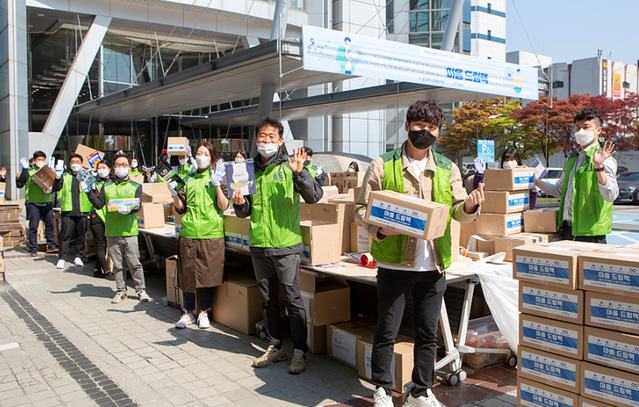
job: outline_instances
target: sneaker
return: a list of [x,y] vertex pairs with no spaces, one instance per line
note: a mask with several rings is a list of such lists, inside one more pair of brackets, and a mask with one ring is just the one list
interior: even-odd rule
[[56,269],[64,269],[65,265],[65,260],[61,259],[57,262],[56,267]]
[[175,327],[179,329],[183,329],[187,327],[189,325],[196,323],[196,320],[193,314],[185,311],[182,316],[179,320],[175,325]]
[[258,358],[253,361],[253,367],[257,367],[259,368],[266,367],[276,362],[283,361],[287,359],[286,353],[283,350],[274,348],[274,345],[269,345],[266,351],[262,356]]
[[37,253],[32,253],[31,252],[30,257],[37,257]]
[[148,302],[150,298],[149,297],[145,290],[141,290],[137,292],[138,298],[140,302]]
[[392,396],[388,395],[383,387],[378,387],[373,395],[374,403],[373,407],[395,407],[392,400]]
[[208,312],[204,311],[199,314],[199,315],[197,319],[199,329],[206,329],[210,327],[210,322],[208,316]]
[[427,391],[427,396],[421,396],[416,398],[411,394],[409,393],[403,406],[404,407],[446,407],[437,400],[430,388]]
[[306,357],[305,352],[299,349],[294,349],[292,359],[288,369],[288,372],[292,374],[298,374],[302,373],[305,369],[306,363]]
[[93,275],[93,277],[98,278],[104,278],[104,274],[98,269],[99,270],[94,270]]
[[106,280],[114,281],[115,279],[114,274],[111,272],[106,272],[108,273],[104,274],[104,278],[108,279]]
[[84,264],[82,260],[80,258],[76,257],[74,260],[74,262],[75,266],[82,267],[84,266]]
[[127,294],[123,292],[117,292],[115,296],[113,298],[111,302],[113,304],[118,304],[125,300],[127,298]]

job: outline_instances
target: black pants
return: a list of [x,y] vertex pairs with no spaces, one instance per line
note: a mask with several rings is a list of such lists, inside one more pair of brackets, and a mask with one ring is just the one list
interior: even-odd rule
[[300,257],[298,253],[281,256],[265,256],[263,248],[251,248],[251,255],[259,291],[262,299],[262,308],[269,344],[281,350],[282,344],[280,326],[280,317],[278,283],[283,295],[284,302],[288,312],[294,348],[307,352],[307,339],[306,315],[300,289],[299,274]]
[[75,257],[80,258],[83,262],[85,259],[85,249],[86,215],[82,216],[71,216],[62,212],[61,221],[60,244],[59,259],[64,260],[68,254],[71,240],[75,234]]
[[391,395],[392,377],[391,368],[395,339],[399,331],[406,303],[407,296],[412,293],[415,327],[414,364],[412,379],[415,386],[411,392],[414,397],[425,396],[428,389],[433,387],[434,366],[437,349],[437,330],[443,295],[446,289],[446,278],[437,271],[419,272],[390,270],[380,267],[377,274],[378,308],[379,315],[375,332],[371,363],[372,369],[372,381],[376,386],[384,388],[387,394]]
[[31,253],[33,254],[37,253],[38,248],[37,237],[37,229],[41,220],[44,222],[47,247],[52,250],[57,248],[55,241],[53,203],[43,204],[38,204],[30,203],[27,207],[29,223],[29,244]]
[[106,255],[107,244],[105,234],[105,226],[95,213],[90,214],[90,228],[92,232],[96,246],[97,257],[95,270],[101,270],[103,274],[105,274],[110,271],[109,267],[107,262]]
[[[201,311],[211,311],[215,293],[216,287],[202,287],[201,290],[200,307]],[[196,295],[195,293],[183,292],[184,304],[184,309],[190,312],[195,310]]]
[[598,243],[603,244],[607,244],[606,237],[605,235],[593,236],[573,236],[571,224],[564,220],[562,231],[562,240],[570,240],[584,242]]

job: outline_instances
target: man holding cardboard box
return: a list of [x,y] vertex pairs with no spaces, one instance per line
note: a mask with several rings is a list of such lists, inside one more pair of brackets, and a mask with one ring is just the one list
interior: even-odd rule
[[26,206],[28,212],[26,217],[29,221],[29,233],[28,237],[31,255],[31,257],[36,257],[38,248],[37,235],[37,231],[40,220],[44,222],[45,226],[47,246],[47,253],[58,253],[58,249],[55,242],[54,223],[54,218],[52,198],[52,187],[46,191],[33,181],[32,176],[46,166],[47,158],[46,154],[41,151],[36,151],[33,156],[34,162],[34,167],[30,167],[27,159],[23,157],[20,161],[23,168],[22,172],[16,183],[17,188],[21,188],[25,187],[25,200],[30,203]]
[[256,126],[256,141],[259,154],[254,160],[256,193],[243,197],[240,188],[231,195],[236,215],[241,218],[250,217],[249,242],[253,265],[262,301],[262,307],[269,346],[264,355],[253,362],[253,367],[266,367],[278,361],[284,361],[287,357],[282,347],[278,290],[278,280],[288,314],[294,345],[293,356],[288,372],[296,374],[304,371],[306,362],[307,340],[306,316],[300,288],[299,276],[300,254],[303,248],[300,224],[300,195],[309,203],[316,203],[323,197],[323,190],[304,166],[304,151],[296,151],[292,161],[283,150],[283,126],[277,119],[266,117],[259,120]]
[[535,185],[548,194],[560,197],[560,207],[557,222],[557,227],[562,229],[562,239],[606,244],[606,235],[610,233],[612,228],[613,203],[620,193],[616,179],[617,163],[613,156],[615,152],[613,143],[608,139],[601,148],[598,140],[601,132],[603,121],[600,115],[594,110],[590,108],[583,108],[574,118],[575,140],[581,146],[580,151],[569,156],[559,181],[554,185],[535,178]]
[[[413,379],[415,386],[407,397],[405,406],[440,406],[432,392],[438,320],[446,284],[443,272],[451,264],[451,217],[462,222],[470,222],[479,215],[480,203],[484,201],[483,183],[468,196],[462,184],[461,172],[454,163],[433,151],[430,147],[437,139],[444,121],[443,111],[431,99],[414,102],[407,112],[405,127],[409,139],[401,148],[383,155],[372,162],[366,174],[361,192],[356,200],[356,218],[368,231],[373,240],[371,253],[378,263],[377,283],[379,316],[376,328],[372,354],[372,381],[377,387],[374,395],[375,407],[392,407],[392,377],[391,366],[395,339],[400,327],[408,294],[412,292],[415,316],[415,341]],[[367,223],[367,213],[371,192],[387,190],[406,195],[406,201],[422,200],[450,206],[446,227],[435,241],[428,241],[393,230]],[[430,220],[425,218],[423,222],[427,224]]]

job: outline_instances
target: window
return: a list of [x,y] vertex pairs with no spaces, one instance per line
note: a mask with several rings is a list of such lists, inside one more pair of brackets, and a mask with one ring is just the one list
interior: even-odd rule
[[487,39],[488,41],[492,41],[492,35],[491,30],[487,30]]
[[626,81],[624,81],[622,85],[624,89],[630,89],[630,83]]
[[420,11],[416,12],[410,12],[410,22],[409,20],[410,27],[410,32],[428,32],[430,24],[429,23],[429,12],[427,11],[425,12]]
[[563,88],[564,86],[564,82],[562,81],[554,81],[552,87],[555,88]]
[[430,47],[430,35],[427,33],[423,34],[410,34],[409,39],[409,44],[422,46],[426,47]]
[[449,14],[449,10],[439,10],[437,11],[432,11],[432,31],[445,31],[446,27],[446,22],[447,24]]
[[429,0],[410,0],[410,10],[428,10],[429,8]]
[[386,25],[388,33],[394,33],[394,17],[395,19],[394,10],[394,0],[389,0],[386,6]]
[[450,9],[452,1],[453,0],[431,0],[432,7],[430,8],[435,9]]

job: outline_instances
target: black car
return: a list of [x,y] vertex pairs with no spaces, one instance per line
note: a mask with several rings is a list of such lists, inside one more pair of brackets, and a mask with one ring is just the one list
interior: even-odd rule
[[627,172],[620,173],[617,177],[617,181],[619,189],[619,195],[615,202],[615,203],[622,202],[630,202],[636,205],[639,205],[639,171],[625,171]]

